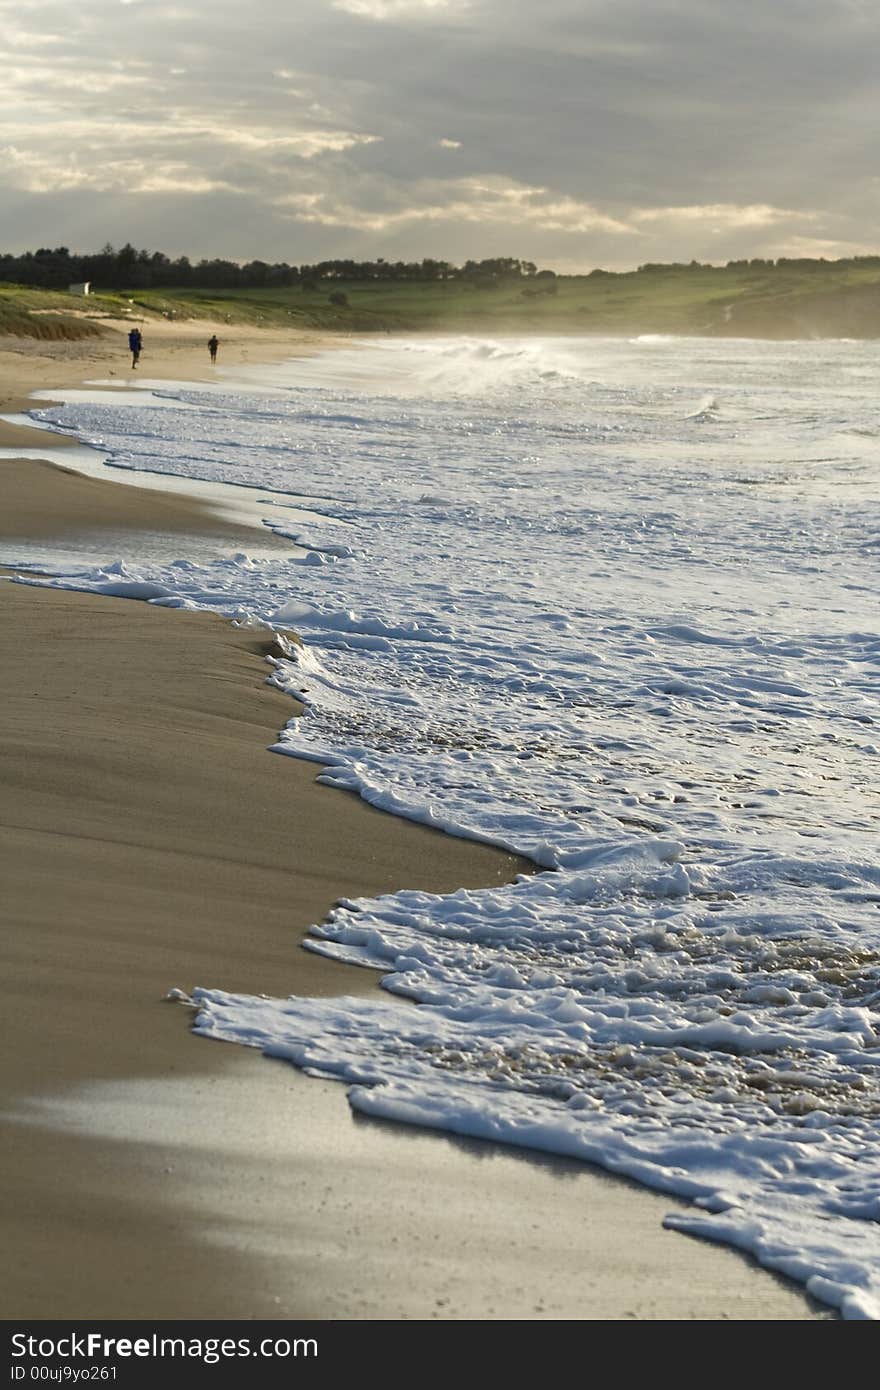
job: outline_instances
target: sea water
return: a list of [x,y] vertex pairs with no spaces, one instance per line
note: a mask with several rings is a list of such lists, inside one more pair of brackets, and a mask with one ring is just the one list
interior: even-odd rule
[[327,765],[321,779],[395,813],[529,856],[538,871],[509,886],[440,896],[414,891],[343,903],[311,934],[312,950],[382,970],[386,997],[273,1000],[199,990],[196,1029],[348,1082],[350,1104],[365,1113],[582,1158],[693,1201],[667,1224],[744,1248],[850,1317],[880,1316],[880,698],[877,586],[880,551],[880,347],[874,343],[462,338],[379,341],[221,379],[215,385],[86,396],[35,414],[102,451],[108,465],[254,489],[271,528],[296,540],[289,553],[207,558],[95,554],[85,566],[59,556],[51,583],[214,612],[283,634],[268,679],[306,705],[273,750]]

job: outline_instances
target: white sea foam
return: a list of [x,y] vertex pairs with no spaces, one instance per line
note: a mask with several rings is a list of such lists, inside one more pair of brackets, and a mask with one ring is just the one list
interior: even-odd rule
[[875,345],[431,339],[370,345],[269,369],[258,385],[166,391],[163,405],[120,397],[43,409],[39,415],[101,447],[113,466],[321,498],[308,517],[273,512],[272,527],[298,539],[297,555],[158,564],[130,552],[58,574],[62,585],[227,613],[240,621],[299,630],[306,644],[271,663],[270,680],[305,703],[307,713],[281,732],[275,751],[327,763],[323,779],[404,816],[523,852],[545,871],[503,888],[440,897],[414,892],[342,905],[313,933],[312,949],[383,970],[387,991],[410,1000],[261,1000],[201,991],[198,1028],[349,1081],[351,1103],[365,1112],[579,1156],[695,1200],[695,1212],[670,1223],[746,1248],[852,1318],[880,1313],[880,868],[876,857],[880,639],[876,618],[880,480],[875,445]]

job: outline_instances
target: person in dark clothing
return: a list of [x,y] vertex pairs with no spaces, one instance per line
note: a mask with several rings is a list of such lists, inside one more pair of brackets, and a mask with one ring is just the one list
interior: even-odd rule
[[128,338],[128,342],[132,357],[132,369],[137,368],[143,345],[142,335],[138,328],[133,328],[129,333]]
[[214,335],[209,340],[207,345],[208,345],[210,356],[210,360],[212,364],[216,363],[217,352],[219,345],[219,339]]

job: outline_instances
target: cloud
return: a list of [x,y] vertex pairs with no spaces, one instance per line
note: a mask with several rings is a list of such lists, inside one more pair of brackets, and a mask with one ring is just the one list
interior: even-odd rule
[[778,208],[764,204],[742,206],[722,203],[718,204],[638,209],[631,214],[634,221],[640,224],[673,223],[688,224],[706,224],[715,229],[765,228],[795,220],[802,222],[815,220],[817,214],[808,211]]
[[333,8],[346,12],[352,15],[380,22],[391,20],[429,18],[452,16],[469,8],[470,0],[333,0]]
[[221,190],[234,191],[233,185],[222,180],[210,179],[185,162],[167,162],[145,165],[138,159],[109,159],[94,163],[85,162],[75,157],[67,162],[59,162],[55,157],[36,155],[31,151],[25,152],[13,146],[0,147],[0,160],[9,173],[10,186],[31,193],[50,195],[56,192],[85,191],[92,193],[183,193],[194,195]]
[[626,234],[632,230],[622,222],[606,216],[587,204],[568,198],[554,198],[546,188],[524,186],[497,179],[464,179],[444,183],[438,182],[413,190],[420,199],[401,206],[370,210],[322,193],[290,194],[277,199],[277,206],[302,222],[334,227],[359,227],[378,232],[426,223],[498,224],[513,230],[523,227],[572,232],[600,230],[607,233]]
[[152,236],[168,252],[310,260],[329,254],[471,256],[513,254],[562,267],[623,266],[650,259],[717,259],[784,254],[791,245],[822,246],[828,255],[871,246],[880,208],[880,187],[874,175],[876,116],[874,56],[880,37],[880,12],[855,0],[738,0],[542,0],[357,0],[213,0],[210,6],[152,0],[129,4],[97,0],[0,0],[4,82],[0,97],[0,143],[11,149],[0,170],[8,249],[55,237],[84,245]]

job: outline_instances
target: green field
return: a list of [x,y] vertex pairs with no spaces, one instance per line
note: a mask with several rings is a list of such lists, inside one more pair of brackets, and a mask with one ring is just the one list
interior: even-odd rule
[[43,327],[33,336],[52,336],[45,326],[54,311],[87,308],[91,314],[126,315],[145,311],[172,318],[208,318],[221,322],[287,326],[353,333],[432,332],[621,334],[652,333],[761,338],[880,337],[880,257],[838,262],[794,261],[738,264],[722,268],[703,266],[657,266],[620,274],[599,271],[587,276],[441,280],[428,282],[323,280],[289,288],[226,290],[145,290],[91,295],[86,301],[72,301],[68,295],[0,286],[0,333],[28,331],[11,325],[43,319]]

